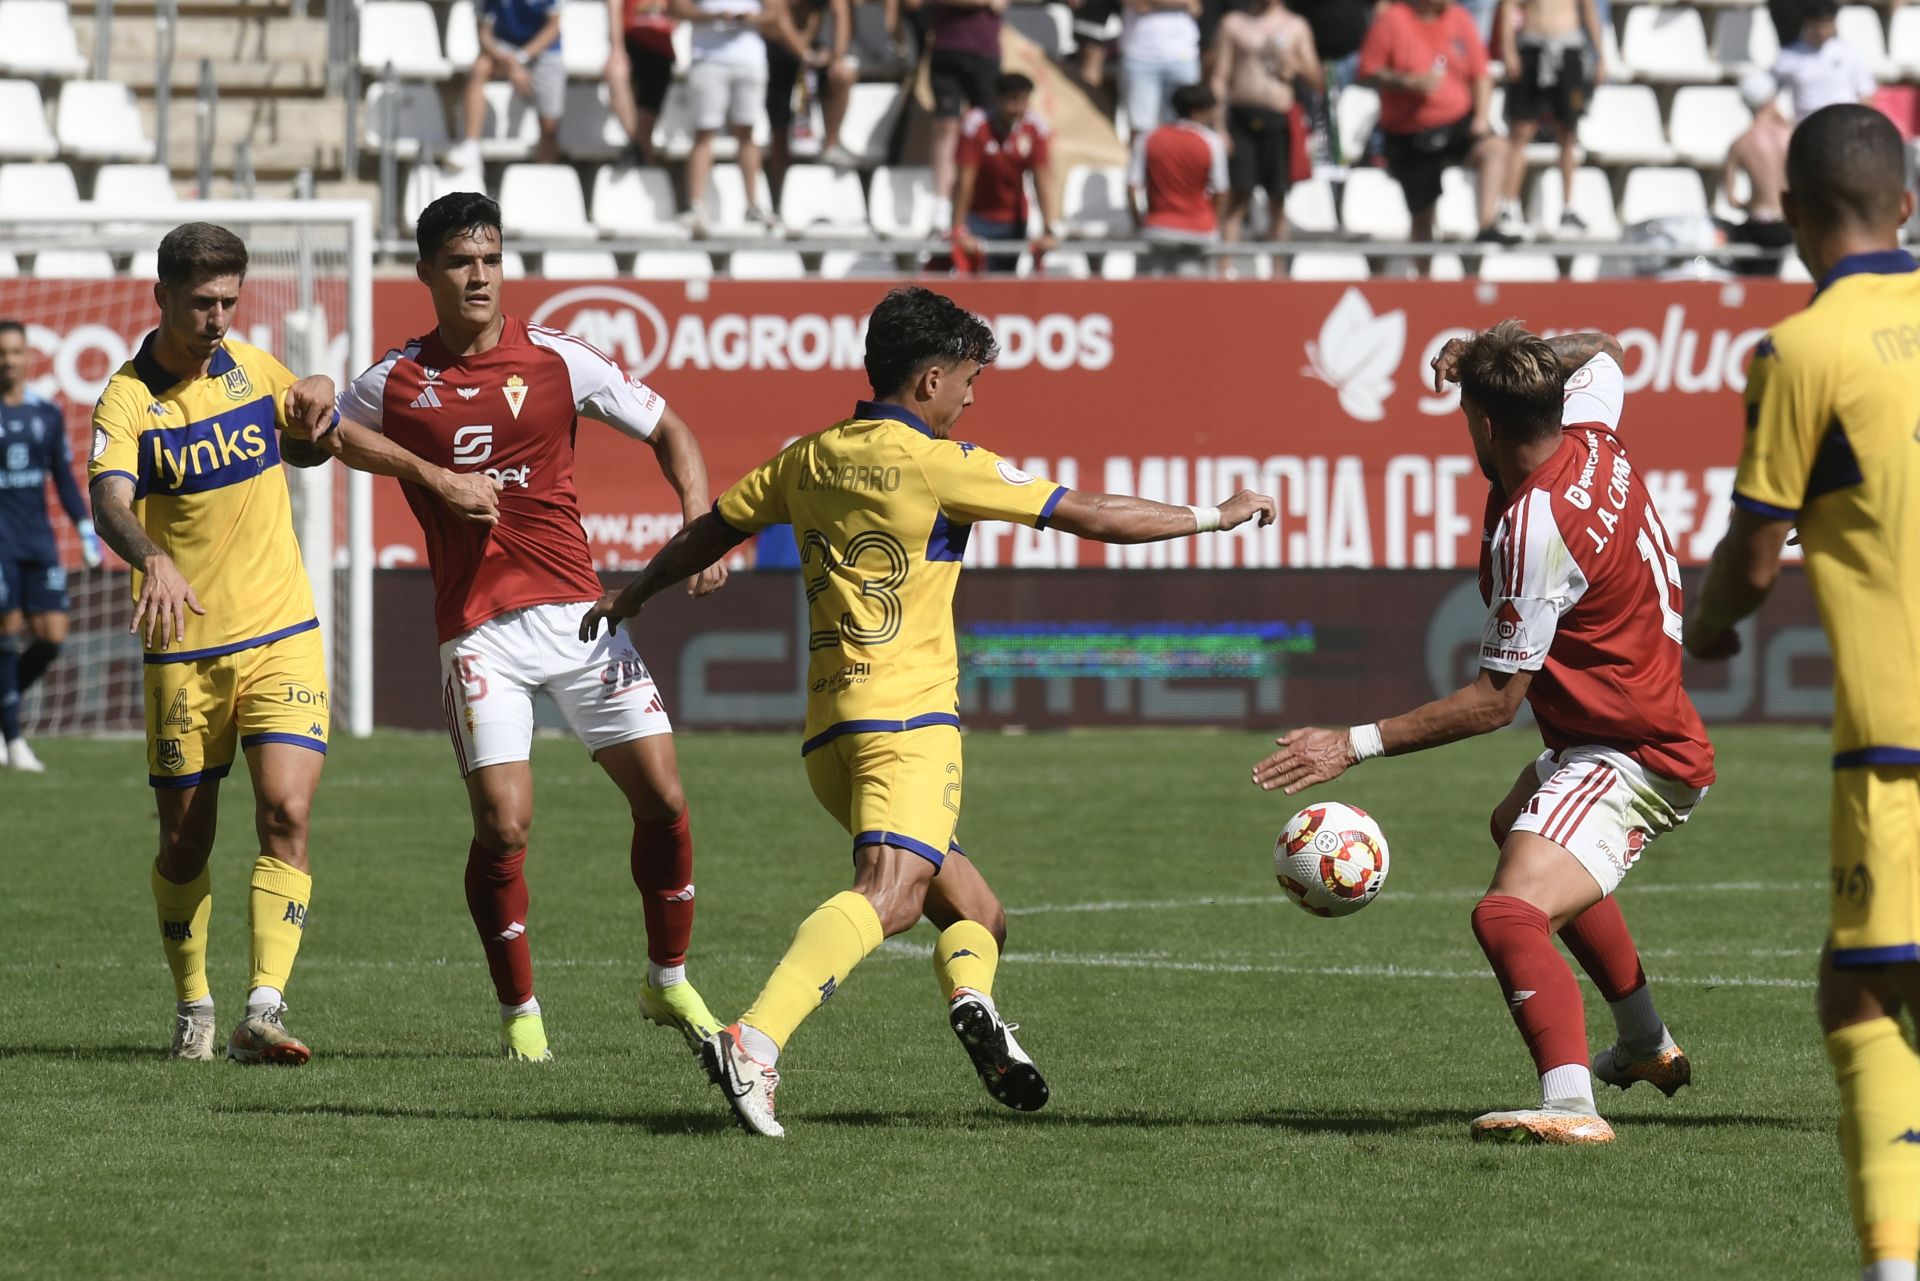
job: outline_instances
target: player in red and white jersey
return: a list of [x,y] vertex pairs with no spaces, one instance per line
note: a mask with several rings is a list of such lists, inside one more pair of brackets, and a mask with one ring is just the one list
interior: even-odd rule
[[[1468,340],[1451,341],[1434,361],[1436,390],[1456,380],[1476,455],[1491,483],[1480,582],[1489,607],[1476,680],[1456,693],[1399,716],[1346,730],[1296,729],[1253,771],[1256,784],[1290,794],[1337,777],[1358,761],[1438,746],[1509,725],[1524,700],[1531,706],[1547,750],[1525,768],[1491,818],[1500,854],[1492,885],[1473,910],[1473,925],[1542,1079],[1541,1107],[1484,1114],[1471,1125],[1474,1138],[1515,1137],[1562,1143],[1608,1143],[1614,1135],[1594,1104],[1592,1076],[1622,1088],[1644,1079],[1670,1095],[1690,1080],[1690,1067],[1657,1013],[1630,934],[1612,894],[1650,840],[1686,821],[1714,778],[1712,747],[1681,682],[1681,576],[1666,532],[1617,435],[1625,395],[1617,344],[1605,334],[1581,334],[1545,341],[1510,320]],[[1619,1040],[1588,1062],[1582,998],[1572,971],[1552,945],[1555,930],[1609,1002]]]
[[[692,433],[661,397],[579,339],[501,314],[501,219],[497,204],[480,193],[455,193],[432,203],[418,220],[419,276],[432,293],[438,326],[377,362],[339,396],[340,429],[323,436],[320,447],[351,465],[398,476],[425,538],[434,584],[446,717],[475,818],[465,889],[502,1008],[503,1046],[508,1057],[539,1061],[550,1057],[532,977],[523,864],[534,805],[530,755],[535,691],[545,691],[626,799],[634,819],[630,869],[643,898],[649,962],[640,1008],[651,1021],[677,1027],[693,1044],[719,1027],[684,973],[693,917],[692,843],[669,723],[653,678],[624,631],[583,643],[577,617],[602,595],[580,519],[573,477],[577,420],[591,417],[651,446],[690,519],[710,506],[704,463]],[[447,473],[484,474],[498,485],[498,522],[464,520],[433,492],[435,479]],[[719,567],[690,585],[702,596],[725,582]]]

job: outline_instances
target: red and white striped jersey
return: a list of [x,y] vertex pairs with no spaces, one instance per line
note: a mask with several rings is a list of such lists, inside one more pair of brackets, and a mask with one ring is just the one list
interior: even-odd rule
[[505,612],[534,605],[593,600],[602,594],[580,518],[573,476],[577,419],[585,414],[641,441],[651,437],[667,407],[663,398],[588,344],[570,335],[508,318],[498,345],[485,353],[457,358],[446,350],[436,330],[390,352],[340,394],[338,408],[343,418],[384,434],[427,462],[456,471],[487,473],[502,482],[499,522],[492,528],[463,520],[419,486],[401,485],[422,530],[435,588],[435,627],[443,643]]
[[1624,375],[1613,358],[1601,354],[1567,381],[1563,444],[1512,496],[1490,490],[1480,568],[1481,591],[1490,611],[1481,642],[1480,665],[1500,672],[1533,672],[1528,697],[1546,745],[1556,750],[1587,745],[1610,747],[1658,774],[1696,788],[1714,779],[1713,751],[1702,723],[1682,685],[1682,606],[1679,563],[1659,516],[1617,436],[1624,399]]

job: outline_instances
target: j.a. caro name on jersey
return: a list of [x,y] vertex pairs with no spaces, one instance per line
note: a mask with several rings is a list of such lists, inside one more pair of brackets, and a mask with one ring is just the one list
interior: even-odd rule
[[205,492],[248,480],[280,462],[273,397],[262,397],[232,412],[176,428],[155,428],[142,432],[140,494],[159,492],[179,494]]
[[[1632,469],[1625,455],[1614,453],[1603,497],[1604,503],[1595,513],[1596,524],[1590,524],[1583,530],[1596,551],[1603,550],[1615,530],[1630,495]],[[1582,511],[1595,510],[1597,501],[1592,489],[1597,482],[1596,472],[1601,453],[1600,442],[1597,433],[1589,431],[1585,433],[1588,455],[1579,477],[1561,495],[1570,505]]]

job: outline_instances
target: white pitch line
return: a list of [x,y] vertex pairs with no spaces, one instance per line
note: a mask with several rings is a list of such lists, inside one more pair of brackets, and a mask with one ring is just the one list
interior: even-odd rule
[[[1201,907],[1285,905],[1286,900],[1277,893],[1259,895],[1194,897],[1173,899],[1103,900],[1072,903],[1013,906],[1005,909],[1007,916],[1019,916],[1179,909]],[[1804,892],[1826,888],[1824,882],[1729,881],[1691,884],[1657,884],[1633,887],[1626,899],[1653,894],[1767,892]],[[1376,903],[1451,900],[1463,901],[1481,896],[1485,890],[1462,888],[1445,890],[1407,891],[1384,891]]]

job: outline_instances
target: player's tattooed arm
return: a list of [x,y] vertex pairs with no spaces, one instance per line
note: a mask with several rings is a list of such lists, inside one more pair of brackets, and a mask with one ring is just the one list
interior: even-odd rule
[[[707,513],[711,505],[703,454],[690,427],[668,405],[648,442],[654,449],[663,474],[680,498],[685,522],[691,524]],[[727,572],[725,565],[715,562],[690,577],[688,585],[689,596],[701,597],[718,590],[726,582]]]
[[1611,334],[1595,331],[1562,335],[1546,340],[1560,361],[1563,372],[1570,374],[1601,354],[1606,354],[1618,362],[1623,359],[1623,349]]
[[187,611],[203,616],[206,612],[190,586],[169,557],[152,540],[131,508],[135,484],[123,475],[106,475],[93,482],[90,495],[98,534],[122,559],[142,572],[143,578],[130,631],[141,635],[147,648],[162,649],[177,639],[184,639]]
[[745,537],[711,510],[684,526],[625,588],[606,593],[583,617],[579,633],[582,641],[591,641],[598,635],[602,621],[608,624],[610,631],[626,619],[636,616],[647,601],[676,582],[693,577],[718,562]]

